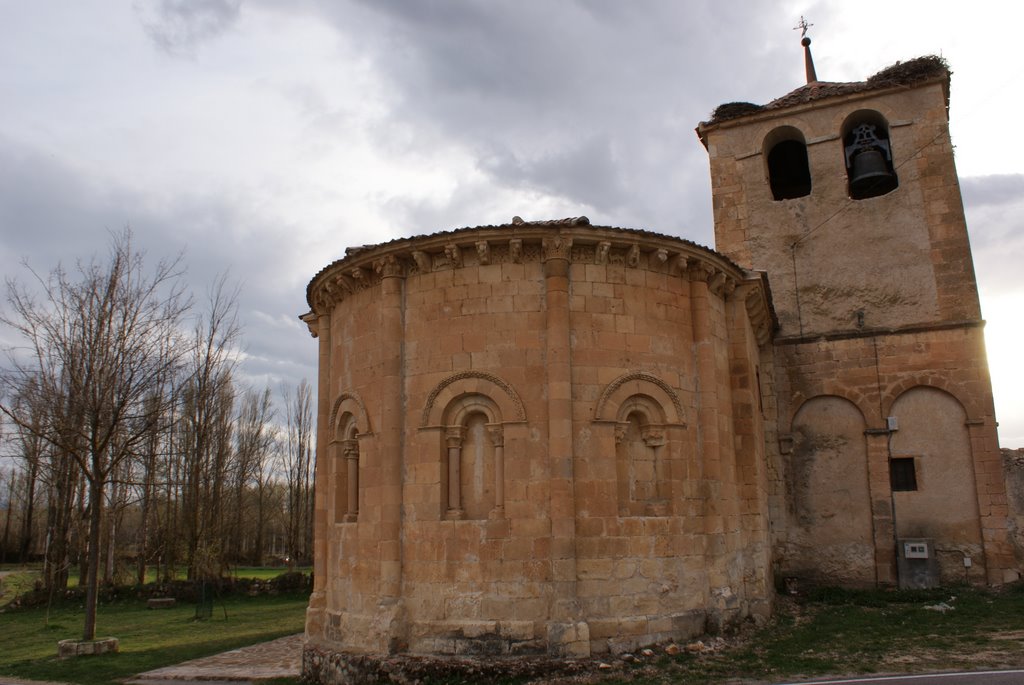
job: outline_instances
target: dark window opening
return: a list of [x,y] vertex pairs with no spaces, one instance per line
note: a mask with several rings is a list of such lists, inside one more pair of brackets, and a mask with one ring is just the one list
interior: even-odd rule
[[806,196],[811,192],[811,179],[806,146],[798,140],[785,140],[772,147],[767,160],[771,190],[775,200],[791,199]]
[[907,458],[894,458],[890,459],[890,479],[892,491],[915,491],[918,489],[916,480],[915,461],[913,457]]

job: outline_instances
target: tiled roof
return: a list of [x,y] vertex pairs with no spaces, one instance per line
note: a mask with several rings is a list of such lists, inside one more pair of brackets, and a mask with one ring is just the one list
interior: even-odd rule
[[800,87],[783,96],[763,105],[741,102],[725,103],[714,110],[710,120],[701,125],[710,125],[760,112],[776,110],[831,97],[882,89],[897,86],[905,86],[943,75],[949,76],[948,66],[943,58],[933,55],[920,57],[904,62],[898,62],[884,69],[862,82],[829,82],[815,81]]

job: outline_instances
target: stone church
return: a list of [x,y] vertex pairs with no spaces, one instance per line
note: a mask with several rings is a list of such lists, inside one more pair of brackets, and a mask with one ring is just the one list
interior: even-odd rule
[[1017,578],[975,277],[948,127],[950,72],[939,57],[915,58],[856,83],[818,82],[804,38],[808,84],[766,105],[726,103],[696,129],[710,159],[716,249],[648,231],[592,225],[585,217],[465,228],[352,249],[314,276],[306,291],[311,311],[302,317],[319,343],[315,584],[307,615],[306,674],[327,681],[351,676],[360,659],[383,654],[597,654],[690,637],[771,610],[775,588],[787,582],[874,586],[1003,583]]

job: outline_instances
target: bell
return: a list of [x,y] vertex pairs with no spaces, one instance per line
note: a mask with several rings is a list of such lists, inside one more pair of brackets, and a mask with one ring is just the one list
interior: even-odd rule
[[882,152],[875,148],[868,148],[858,152],[853,156],[850,173],[850,193],[852,198],[859,199],[869,198],[886,194],[897,187],[896,177],[889,169]]

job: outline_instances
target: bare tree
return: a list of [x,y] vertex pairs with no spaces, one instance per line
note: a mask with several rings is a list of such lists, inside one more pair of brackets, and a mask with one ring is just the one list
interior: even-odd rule
[[237,360],[237,346],[240,330],[237,320],[237,290],[228,290],[226,278],[222,276],[210,291],[207,311],[197,321],[194,329],[187,376],[183,391],[183,406],[178,447],[181,451],[183,499],[183,519],[190,578],[204,577],[218,572],[221,564],[221,489],[225,479],[231,451],[231,417],[233,413],[234,391],[232,385],[232,373]]
[[[140,449],[154,426],[166,418],[167,412],[148,401],[155,384],[159,387],[179,366],[183,350],[177,331],[190,304],[183,291],[178,260],[161,261],[149,269],[142,254],[133,250],[129,231],[114,235],[107,260],[81,263],[70,273],[59,266],[45,278],[34,274],[40,297],[8,279],[7,296],[10,310],[1,320],[21,335],[26,347],[10,351],[10,363],[2,377],[4,396],[0,409],[17,427],[37,433],[58,454],[74,460],[87,483],[89,508],[86,601],[83,640],[95,638],[101,532],[104,520],[106,487],[115,469]],[[34,429],[32,418],[8,398],[24,396],[28,407],[40,402],[49,407],[46,424]]]
[[[233,557],[236,562],[247,556],[254,564],[260,564],[266,520],[266,471],[274,437],[271,423],[273,416],[271,389],[266,388],[261,392],[247,390],[243,395],[238,414],[236,432],[236,461],[234,471],[234,521],[230,531],[233,544]],[[247,533],[252,535],[252,550],[246,550]],[[247,495],[251,489],[254,501],[250,504]],[[245,521],[252,521],[252,526],[247,532]],[[247,516],[254,509],[255,516]]]
[[287,493],[287,546],[290,566],[307,560],[311,557],[312,539],[313,474],[314,470],[312,390],[304,378],[295,389],[294,395],[285,387],[283,391],[286,406],[287,422],[283,454]]

